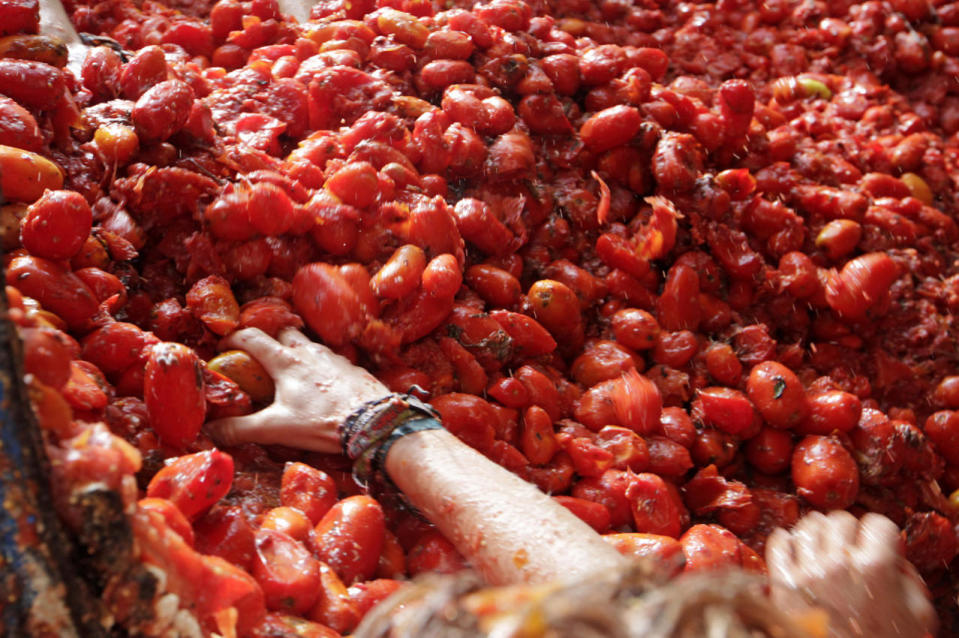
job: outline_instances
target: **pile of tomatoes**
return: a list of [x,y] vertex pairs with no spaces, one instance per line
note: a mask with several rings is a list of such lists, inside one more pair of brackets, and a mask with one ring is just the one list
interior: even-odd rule
[[397,392],[420,386],[454,435],[552,495],[628,555],[684,556],[687,570],[734,564],[761,571],[765,537],[811,508],[883,512],[901,526],[907,554],[927,579],[950,628],[959,508],[959,321],[959,4],[935,0],[658,2],[492,0],[474,5],[423,0],[323,0],[302,25],[281,14],[276,0],[229,0],[180,6],[112,0],[67,6],[78,30],[113,39],[91,48],[77,76],[66,70],[63,49],[38,33],[37,1],[13,0],[0,6],[0,182],[6,203],[0,211],[10,315],[22,330],[31,397],[47,439],[58,511],[68,526],[81,526],[72,491],[98,480],[123,495],[143,561],[164,573],[155,618],[148,622],[125,614],[121,587],[103,589],[118,621],[152,632],[325,636],[351,632],[366,611],[413,574],[462,568],[463,557],[426,522],[360,494],[342,457],[247,445],[221,451],[202,431],[205,420],[255,411],[272,401],[272,380],[248,353],[218,351],[218,340],[240,327],[297,327],[367,368]]

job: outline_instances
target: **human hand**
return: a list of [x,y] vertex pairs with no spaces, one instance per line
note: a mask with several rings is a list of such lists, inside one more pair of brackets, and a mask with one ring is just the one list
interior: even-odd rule
[[319,452],[334,453],[341,451],[339,428],[350,414],[363,404],[389,394],[389,390],[369,373],[321,344],[314,342],[295,329],[289,328],[280,333],[278,342],[257,328],[247,328],[233,333],[220,342],[225,347],[243,349],[258,360],[274,379],[276,389],[274,403],[251,415],[225,418],[207,423],[205,427],[212,438],[221,444],[230,445],[249,442],[265,444],[280,444]]
[[870,512],[858,520],[848,512],[839,510],[826,515],[816,512],[808,514],[789,532],[778,528],[768,539],[766,557],[774,602],[783,610],[800,614],[817,607],[829,613],[831,635],[844,637],[899,638],[934,635],[937,619],[921,579],[915,569],[905,558],[900,549],[899,529],[889,518]]

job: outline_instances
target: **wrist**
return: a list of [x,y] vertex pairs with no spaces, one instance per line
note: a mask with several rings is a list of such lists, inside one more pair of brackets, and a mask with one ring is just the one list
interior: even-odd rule
[[410,395],[394,393],[362,405],[347,418],[340,431],[343,453],[353,461],[353,474],[356,481],[374,491],[379,490],[387,495],[397,491],[384,468],[386,457],[395,443],[414,433],[442,429],[438,413],[429,405]]

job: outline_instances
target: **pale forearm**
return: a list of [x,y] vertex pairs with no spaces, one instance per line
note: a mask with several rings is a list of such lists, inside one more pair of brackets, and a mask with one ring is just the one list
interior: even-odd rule
[[432,430],[403,437],[394,444],[386,460],[386,471],[406,496],[471,562],[490,584],[535,583],[574,578],[620,565],[624,559],[586,524],[533,486],[471,449],[445,430]]

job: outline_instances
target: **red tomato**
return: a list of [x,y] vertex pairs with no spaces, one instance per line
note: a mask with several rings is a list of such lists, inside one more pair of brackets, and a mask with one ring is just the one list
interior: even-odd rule
[[20,329],[20,335],[24,348],[24,367],[27,372],[34,375],[40,382],[56,390],[62,388],[67,382],[71,375],[71,361],[73,354],[71,345],[75,344],[69,336],[57,329],[45,327]]
[[836,390],[832,390],[810,395],[807,401],[809,409],[807,417],[797,428],[800,433],[826,435],[836,432],[849,432],[858,424],[862,410],[862,403],[858,397],[852,393]]
[[347,588],[333,569],[324,562],[320,562],[320,570],[321,586],[318,591],[316,603],[307,614],[310,619],[327,626],[342,634],[348,634],[354,629],[361,619],[359,610],[354,602],[350,598]]
[[22,245],[35,256],[53,260],[68,259],[77,254],[83,246],[90,232],[92,224],[92,210],[83,196],[76,192],[64,190],[47,190],[43,196],[29,207],[25,218],[21,221],[20,232]]
[[805,390],[800,380],[793,371],[776,361],[765,361],[753,367],[747,381],[747,391],[750,399],[768,424],[773,427],[785,429],[794,427],[805,419],[809,411]]
[[179,508],[171,501],[165,498],[148,497],[140,499],[137,503],[137,507],[143,510],[155,512],[162,516],[168,526],[181,537],[186,544],[192,547],[194,543],[194,531],[189,522]]
[[680,539],[686,560],[685,571],[696,571],[723,568],[733,566],[741,566],[743,562],[742,542],[730,531],[718,525],[710,524],[701,524],[693,526],[686,531]]
[[639,532],[658,534],[678,538],[681,531],[681,518],[678,504],[662,478],[657,475],[648,473],[640,473],[631,478],[625,492],[626,497],[631,506],[635,528]]
[[358,335],[364,324],[364,315],[363,308],[357,295],[336,267],[323,263],[313,263],[299,269],[293,279],[293,302],[298,313],[303,317],[307,324],[324,342],[333,347],[345,345],[352,338]]
[[254,529],[241,507],[237,505],[226,505],[219,503],[194,522],[195,544],[197,551],[206,554],[215,555],[248,571],[252,563],[255,550],[254,545]]
[[229,490],[232,483],[234,466],[232,456],[215,449],[173,458],[151,479],[146,491],[147,497],[167,498],[191,521],[195,520],[224,496]]
[[387,598],[404,585],[403,581],[386,578],[382,578],[365,582],[357,583],[348,588],[350,598],[356,606],[361,616],[365,616],[365,614],[378,604]]
[[310,609],[316,601],[321,584],[319,563],[302,544],[281,531],[260,528],[255,535],[255,552],[251,572],[263,590],[267,608],[273,611],[283,611],[295,614],[301,614]]
[[604,533],[610,526],[610,514],[608,508],[601,504],[596,502],[569,496],[558,495],[552,498],[565,507],[599,533]]
[[313,528],[313,524],[301,510],[292,507],[282,506],[270,509],[264,516],[260,526],[263,529],[275,530],[286,534],[295,540],[301,542],[306,542]]
[[418,541],[409,551],[407,557],[408,572],[411,577],[422,573],[441,573],[450,574],[458,572],[468,567],[466,561],[449,540],[436,530],[431,530],[422,536]]
[[281,480],[280,499],[283,505],[297,509],[307,516],[314,526],[318,523],[336,503],[337,499],[336,485],[331,477],[324,472],[302,463],[296,462],[286,463]]
[[730,434],[739,434],[751,427],[754,421],[754,410],[753,405],[747,397],[740,392],[729,388],[717,387],[710,387],[699,391],[697,398],[700,404],[704,421],[709,425],[723,432]]
[[426,259],[424,251],[419,247],[411,244],[407,244],[397,249],[390,258],[374,276],[371,281],[372,288],[376,295],[388,299],[399,299],[411,294],[419,287],[420,281],[426,266]]
[[147,334],[135,325],[123,322],[113,322],[87,335],[83,340],[83,358],[92,363],[108,375],[116,374],[141,360],[144,348],[148,344],[149,338]]
[[643,533],[614,533],[604,535],[603,539],[625,556],[632,558],[653,558],[668,566],[672,566],[673,573],[681,571],[685,562],[682,545],[679,541],[671,537],[657,534]]
[[85,332],[91,327],[93,319],[98,311],[98,301],[87,285],[75,275],[54,262],[37,257],[23,256],[13,258],[7,266],[6,275],[6,282],[25,296],[30,297],[38,301],[43,308],[58,315],[72,331]]
[[794,449],[792,460],[792,477],[798,494],[814,506],[825,509],[844,509],[854,503],[859,489],[859,469],[851,454],[836,438],[811,435],[803,439]]
[[152,347],[146,362],[144,381],[144,397],[150,416],[150,424],[159,437],[168,444],[183,449],[196,438],[205,419],[206,403],[204,396],[203,369],[200,359],[192,349],[179,343],[160,343]]
[[375,573],[378,561],[384,542],[385,530],[383,510],[375,500],[367,496],[358,495],[344,499],[332,507],[315,527],[315,551],[320,560],[330,565],[345,583],[350,583],[370,579]]

